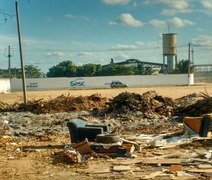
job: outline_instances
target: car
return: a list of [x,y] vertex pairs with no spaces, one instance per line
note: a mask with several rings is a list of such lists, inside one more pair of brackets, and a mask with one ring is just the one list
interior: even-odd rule
[[115,88],[128,87],[128,85],[124,83],[123,83],[120,81],[112,81],[110,85],[111,88]]

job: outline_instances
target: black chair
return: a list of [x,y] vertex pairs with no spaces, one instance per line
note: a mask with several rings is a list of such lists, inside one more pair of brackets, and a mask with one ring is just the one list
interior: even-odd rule
[[90,125],[86,124],[86,122],[81,119],[72,119],[68,121],[67,124],[69,131],[70,136],[71,138],[71,142],[74,143],[78,143],[85,140],[87,137],[88,141],[95,141],[97,134],[105,134],[109,133],[109,129],[107,125]]
[[204,115],[201,121],[201,125],[199,135],[201,137],[207,137],[207,135],[211,128],[212,124],[211,125],[212,121],[212,117],[209,115]]

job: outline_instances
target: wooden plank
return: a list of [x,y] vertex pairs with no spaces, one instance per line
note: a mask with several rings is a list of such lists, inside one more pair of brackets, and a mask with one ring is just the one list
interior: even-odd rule
[[118,166],[113,166],[113,171],[128,171],[132,168],[130,166],[126,166],[120,165]]
[[161,164],[162,166],[162,164],[166,165],[177,164],[181,164],[181,159],[144,159],[142,163],[145,164]]
[[197,167],[200,169],[212,169],[212,165],[208,164],[199,164]]
[[187,170],[187,172],[198,173],[211,173],[212,171],[212,169],[189,169],[191,170]]
[[130,159],[128,160],[118,160],[111,163],[114,165],[127,165],[134,164],[138,164],[143,162],[143,160],[139,159],[131,159],[133,160]]

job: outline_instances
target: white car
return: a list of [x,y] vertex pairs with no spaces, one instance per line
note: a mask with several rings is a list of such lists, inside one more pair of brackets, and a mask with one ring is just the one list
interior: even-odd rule
[[128,87],[127,84],[123,83],[120,81],[112,81],[112,83],[110,85],[111,88],[115,88]]

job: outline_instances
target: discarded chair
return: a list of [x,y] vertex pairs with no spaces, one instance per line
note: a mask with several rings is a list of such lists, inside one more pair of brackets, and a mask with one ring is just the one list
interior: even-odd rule
[[97,135],[100,134],[105,134],[109,133],[109,129],[107,125],[90,125],[86,124],[86,122],[81,119],[72,119],[68,121],[67,124],[69,131],[72,143],[78,143],[85,140],[87,137],[88,141],[95,141]]
[[183,121],[184,125],[184,127],[188,132],[190,135],[193,134],[199,134],[200,137],[207,137],[209,131],[212,131],[212,116],[209,114],[207,114],[202,117],[185,117]]

